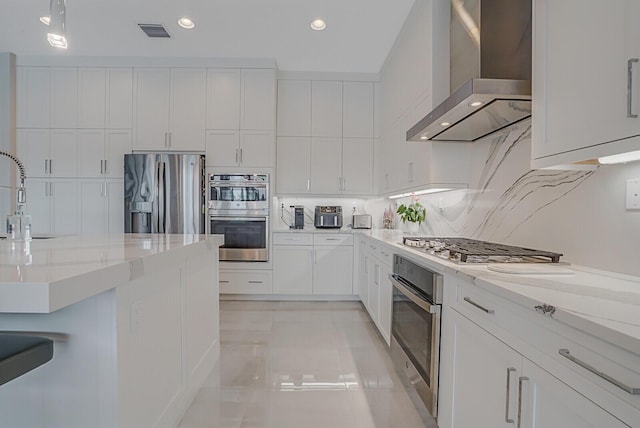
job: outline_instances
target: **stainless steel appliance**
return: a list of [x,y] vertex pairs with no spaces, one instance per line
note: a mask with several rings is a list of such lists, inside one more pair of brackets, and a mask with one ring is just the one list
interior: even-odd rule
[[372,229],[372,216],[369,214],[354,214],[352,217],[352,229]]
[[450,96],[422,119],[406,133],[406,141],[474,141],[531,117],[532,13],[531,0],[514,1],[510,0],[460,0],[451,2],[450,37]]
[[434,418],[437,416],[438,404],[438,386],[441,316],[443,277],[439,274],[396,254],[394,258],[393,272],[390,276],[393,289],[391,356],[396,366],[407,375],[409,382],[415,389],[418,395]]
[[414,247],[431,254],[452,261],[460,263],[558,263],[562,254],[546,251],[519,247],[465,238],[413,237],[403,237],[403,245]]
[[125,154],[124,159],[124,231],[129,233],[205,234],[205,211],[206,207],[205,188],[205,155],[189,154],[144,153],[146,154]]
[[224,261],[265,262],[269,260],[269,174],[210,174],[209,179],[209,233],[225,235],[225,244],[220,247],[219,260]]
[[315,206],[314,226],[317,228],[341,228],[343,224],[342,210],[342,206]]
[[303,229],[304,227],[304,207],[302,206],[290,206],[293,210],[293,220],[291,225],[290,226],[291,229]]

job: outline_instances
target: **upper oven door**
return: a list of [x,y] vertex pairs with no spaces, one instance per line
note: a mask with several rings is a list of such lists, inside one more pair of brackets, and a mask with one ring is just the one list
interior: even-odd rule
[[264,210],[268,209],[268,185],[265,183],[257,183],[247,184],[210,182],[209,189],[209,208],[216,210]]

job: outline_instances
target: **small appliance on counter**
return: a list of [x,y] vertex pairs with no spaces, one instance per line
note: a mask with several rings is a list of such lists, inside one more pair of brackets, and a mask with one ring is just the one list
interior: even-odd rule
[[292,224],[290,225],[290,229],[304,229],[304,207],[302,206],[290,206],[293,210]]
[[316,206],[315,209],[314,226],[317,228],[341,228],[343,224],[342,211],[342,206]]
[[369,214],[354,214],[352,217],[352,229],[372,229],[372,216]]

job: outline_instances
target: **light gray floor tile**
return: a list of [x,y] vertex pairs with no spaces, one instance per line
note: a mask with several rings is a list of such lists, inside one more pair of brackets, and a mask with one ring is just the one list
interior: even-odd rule
[[437,427],[424,408],[414,404],[395,371],[387,352],[387,347],[359,302],[272,302],[222,301],[220,305],[221,357],[180,422],[179,428],[302,428],[404,428]]

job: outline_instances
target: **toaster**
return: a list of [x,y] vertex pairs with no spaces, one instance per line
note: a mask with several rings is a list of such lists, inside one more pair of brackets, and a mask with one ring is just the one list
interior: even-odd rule
[[341,228],[343,224],[342,211],[342,206],[316,206],[315,209],[314,226],[317,228]]
[[352,229],[372,229],[372,216],[369,214],[354,214],[352,218]]

